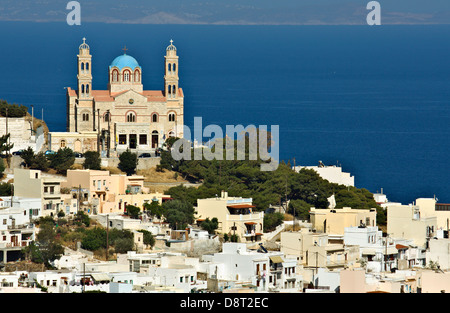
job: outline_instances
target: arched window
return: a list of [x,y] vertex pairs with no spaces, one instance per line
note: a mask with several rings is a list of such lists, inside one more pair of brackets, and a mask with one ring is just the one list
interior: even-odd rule
[[85,86],[83,83],[81,86],[81,93],[84,94],[85,92]]
[[87,84],[86,87],[86,94],[89,94],[89,84]]
[[112,78],[113,82],[117,82],[118,80],[118,71],[116,70],[114,70],[112,76]]
[[84,71],[85,67],[84,63],[85,62],[81,63],[81,71]]
[[173,71],[176,72],[176,64],[174,62],[173,67]]
[[89,121],[89,114],[87,113],[83,113],[82,116],[82,121]]
[[60,143],[60,147],[62,148],[66,147],[66,141],[65,140],[61,140]]
[[172,93],[172,89],[170,84],[168,87],[168,94],[170,95]]
[[158,114],[154,113],[153,115],[152,113],[152,122],[156,123],[157,121],[158,123]]
[[174,84],[172,87],[172,91],[173,95],[176,95],[176,88]]
[[130,72],[128,71],[124,71],[124,79],[122,79],[126,82],[129,82],[130,80]]
[[175,113],[170,113],[168,116],[169,122],[174,122],[176,120],[176,116]]
[[110,113],[106,112],[104,115],[104,122],[109,122],[110,120]]
[[127,122],[136,122],[136,114],[133,112],[131,112],[127,114]]
[[168,66],[168,72],[171,72],[172,71],[171,67],[171,63],[169,63]]
[[134,77],[135,75],[134,80],[135,82],[139,82],[140,80],[140,74],[139,70],[136,70],[134,74],[135,74]]
[[86,70],[89,71],[89,63],[86,63]]

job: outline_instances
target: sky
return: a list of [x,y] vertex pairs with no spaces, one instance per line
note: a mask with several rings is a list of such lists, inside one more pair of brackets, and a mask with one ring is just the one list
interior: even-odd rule
[[[358,25],[365,24],[367,15],[370,11],[366,7],[370,0],[169,0],[79,0],[81,8],[81,22],[121,23],[140,24],[209,24],[232,25]],[[381,24],[450,24],[450,0],[379,0],[381,8]],[[0,0],[0,21],[23,21],[44,22],[65,21],[70,10],[66,9],[69,0]]]

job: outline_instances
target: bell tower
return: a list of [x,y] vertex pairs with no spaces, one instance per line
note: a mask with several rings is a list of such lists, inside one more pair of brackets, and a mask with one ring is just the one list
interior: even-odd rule
[[77,77],[78,81],[78,100],[92,100],[91,94],[92,86],[92,57],[90,53],[90,48],[88,44],[86,44],[86,38],[83,38],[83,43],[79,46],[78,63],[78,73]]
[[177,100],[179,95],[178,94],[178,85],[179,81],[178,70],[178,59],[176,47],[173,44],[173,40],[170,40],[170,45],[166,48],[165,63],[165,74],[164,78],[165,82],[165,93],[167,100]]

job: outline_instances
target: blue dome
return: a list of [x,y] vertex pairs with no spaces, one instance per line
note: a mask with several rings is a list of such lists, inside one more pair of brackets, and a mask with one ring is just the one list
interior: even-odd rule
[[128,55],[124,54],[114,59],[110,66],[110,68],[115,67],[119,68],[119,70],[123,69],[124,67],[128,67],[132,69],[139,68],[141,68],[140,67],[136,59]]

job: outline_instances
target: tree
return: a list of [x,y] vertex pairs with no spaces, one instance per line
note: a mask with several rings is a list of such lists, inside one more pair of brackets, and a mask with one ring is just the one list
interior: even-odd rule
[[50,167],[54,169],[60,174],[66,175],[68,169],[74,164],[75,160],[75,156],[73,150],[67,147],[63,148],[60,148],[57,152],[56,154],[50,155],[49,156],[50,163]]
[[9,133],[0,137],[0,155],[4,155],[4,152],[8,152],[12,149],[14,145],[13,143],[9,143],[10,135],[10,133]]
[[275,213],[269,213],[264,215],[264,232],[269,232],[275,230],[277,226],[283,223],[284,218],[283,214],[277,212]]
[[88,151],[84,154],[85,160],[82,166],[86,169],[99,170],[101,169],[101,161],[99,153],[96,151]]
[[31,167],[35,158],[35,154],[34,150],[30,147],[26,148],[28,149],[23,150],[21,155],[20,155],[24,162],[26,167]]
[[104,228],[96,227],[95,228],[86,230],[85,235],[82,240],[81,245],[82,248],[90,251],[94,251],[99,249],[102,248],[106,248],[106,231]]
[[0,196],[11,196],[12,194],[12,184],[8,183],[0,183]]
[[115,240],[114,245],[114,251],[117,253],[126,253],[129,251],[133,251],[134,249],[134,240],[130,238],[119,238]]
[[44,171],[47,171],[50,165],[50,163],[46,156],[44,152],[37,152],[39,153],[35,154],[34,158],[31,162],[30,168],[33,169]]
[[140,214],[140,208],[132,205],[127,205],[126,207],[127,215],[131,217],[130,218],[134,219],[138,219]]
[[152,201],[149,203],[144,203],[143,207],[148,216],[156,217],[159,219],[161,219],[163,211],[162,211],[163,209],[161,205],[160,205],[158,201]]
[[143,243],[146,245],[151,247],[152,249],[155,244],[156,241],[154,237],[151,232],[141,229],[143,230],[139,230],[139,232],[143,233]]
[[200,226],[201,226],[202,229],[208,231],[209,234],[214,234],[216,229],[218,228],[218,219],[215,217],[210,220],[209,218],[206,218],[206,220],[202,222]]
[[60,258],[64,253],[64,249],[60,243],[57,240],[56,232],[54,222],[48,220],[42,220],[39,225],[39,231],[36,236],[36,242],[31,245],[22,251],[34,262],[39,263],[44,263],[47,267],[51,267],[51,262],[55,260]]
[[89,215],[82,211],[78,211],[74,218],[74,222],[79,225],[83,224],[87,227],[91,226],[90,225],[90,219]]
[[138,162],[137,154],[132,152],[127,149],[126,151],[121,154],[120,153],[118,168],[124,172],[129,176],[135,173]]
[[163,204],[163,214],[168,222],[170,227],[175,230],[182,229],[186,228],[188,224],[193,223],[195,210],[192,204],[186,201],[180,200],[171,200]]

